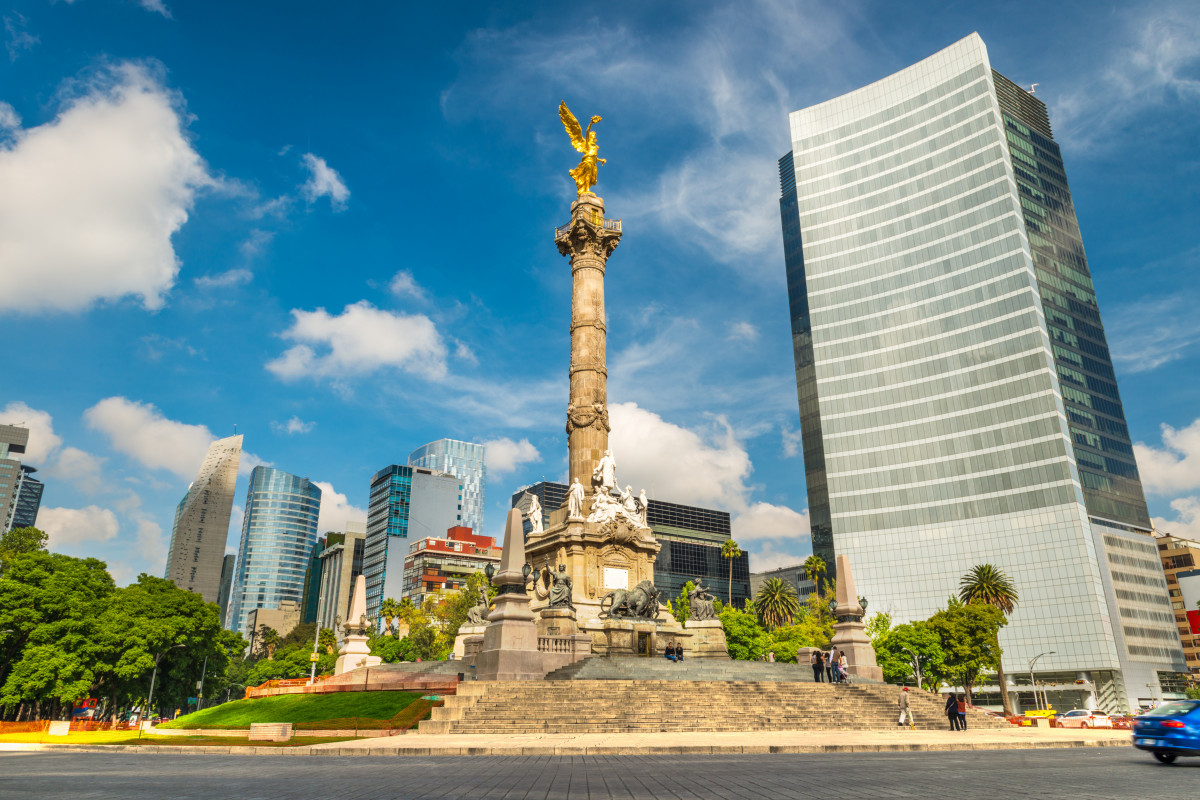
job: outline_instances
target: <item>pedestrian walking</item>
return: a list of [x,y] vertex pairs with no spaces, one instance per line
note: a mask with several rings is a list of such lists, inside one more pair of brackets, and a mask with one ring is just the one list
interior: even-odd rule
[[831,683],[836,681],[835,667],[837,659],[836,658],[836,650],[831,647],[831,649],[827,655],[825,663],[826,667],[826,671],[828,679]]
[[950,692],[947,696],[945,707],[945,714],[948,719],[951,732],[959,730],[958,719],[958,704],[956,695]]
[[775,663],[776,659],[775,660],[775,655],[773,651],[769,651],[767,655],[767,661],[770,663]]
[[814,649],[811,656],[810,662],[813,670],[814,682],[822,682],[824,671],[823,655],[821,650]]
[[957,702],[957,713],[960,730],[965,731],[967,728],[966,716],[967,712],[967,704],[965,694],[959,694]]
[[839,676],[839,682],[846,682],[848,675],[848,661],[844,651],[839,650],[838,668]]
[[908,687],[903,687],[898,700],[899,708],[899,713],[898,726],[903,726],[906,724],[911,728],[915,728],[915,725],[909,703]]

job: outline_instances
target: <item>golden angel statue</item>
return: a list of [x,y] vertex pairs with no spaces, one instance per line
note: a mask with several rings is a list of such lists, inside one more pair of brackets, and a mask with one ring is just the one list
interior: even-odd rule
[[591,194],[591,187],[597,183],[597,165],[606,163],[605,159],[597,157],[598,151],[595,132],[591,130],[593,125],[600,122],[602,118],[598,115],[592,116],[587,129],[583,130],[575,117],[566,106],[565,102],[560,102],[559,115],[574,148],[583,155],[579,165],[569,172],[577,187],[577,195]]

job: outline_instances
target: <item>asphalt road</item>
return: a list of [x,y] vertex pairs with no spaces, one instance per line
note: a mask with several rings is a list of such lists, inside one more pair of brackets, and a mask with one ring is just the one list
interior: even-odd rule
[[1130,747],[1089,749],[1023,750],[818,755],[498,757],[429,758],[409,757],[302,757],[65,753],[0,754],[0,798],[135,800],[139,798],[244,798],[248,800],[339,800],[355,798],[522,799],[669,798],[673,800],[707,800],[711,798],[830,798],[834,800],[905,798],[968,800],[975,798],[1195,798],[1200,795],[1200,759],[1181,759],[1169,768]]

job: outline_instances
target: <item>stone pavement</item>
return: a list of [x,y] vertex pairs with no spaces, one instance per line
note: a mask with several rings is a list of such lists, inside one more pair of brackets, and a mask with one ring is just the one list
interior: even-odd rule
[[280,758],[190,757],[163,753],[152,758],[133,753],[40,753],[0,754],[0,797],[46,800],[162,800],[210,800],[214,798],[252,798],[256,800],[426,800],[652,800],[690,800],[836,798],[840,800],[1031,798],[1062,800],[1081,798],[1147,798],[1171,800],[1196,798],[1200,775],[1200,759],[1181,760],[1173,767],[1160,766],[1148,755],[1127,747],[953,752],[766,755],[603,756],[442,758],[363,758],[346,761],[309,757]]
[[1109,746],[1130,747],[1130,734],[1126,731],[1011,728],[997,730],[939,731],[805,731],[677,733],[536,734],[479,735],[469,734],[411,734],[289,748],[237,747],[174,747],[167,745],[38,745],[0,744],[0,753],[21,751],[128,752],[199,755],[341,756],[551,756],[574,755],[675,755],[692,754],[849,753],[1102,747]]

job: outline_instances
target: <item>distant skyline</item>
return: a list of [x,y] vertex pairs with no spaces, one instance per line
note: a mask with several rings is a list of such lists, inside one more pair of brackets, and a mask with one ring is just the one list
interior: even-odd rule
[[1045,100],[1061,146],[1152,516],[1162,530],[1200,538],[1200,323],[1191,311],[1200,301],[1200,153],[1200,23],[1191,4],[1147,1],[1098,11],[1095,4],[805,3],[677,4],[613,2],[603,12],[558,4],[403,8],[386,5],[15,0],[3,14],[5,51],[0,57],[0,319],[17,345],[0,350],[0,421],[31,428],[28,462],[46,484],[39,520],[57,551],[106,559],[119,582],[162,571],[175,508],[214,438],[246,435],[227,549],[236,550],[248,472],[265,463],[310,479],[322,489],[320,533],[366,517],[369,476],[425,443],[448,437],[487,445],[487,531],[497,537],[516,487],[564,477],[570,269],[552,247],[552,227],[568,220],[575,157],[554,111],[563,99],[578,116],[600,114],[600,193],[626,233],[608,265],[609,394],[619,479],[657,499],[726,510],[755,570],[793,563],[811,552],[779,219],[777,159],[788,149],[787,114],[880,79],[978,30],[998,69]]

